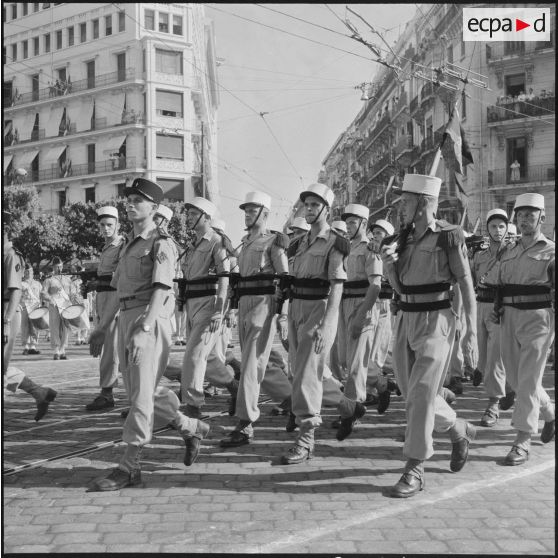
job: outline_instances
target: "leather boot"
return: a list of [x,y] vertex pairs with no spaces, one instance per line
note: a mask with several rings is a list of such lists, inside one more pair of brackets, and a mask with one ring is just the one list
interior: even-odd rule
[[128,487],[137,486],[142,484],[141,477],[141,469],[136,469],[130,472],[127,472],[117,467],[106,477],[94,480],[88,492],[109,491],[113,491]]
[[37,412],[34,418],[35,421],[38,421],[46,415],[50,403],[57,397],[57,392],[49,387],[43,387],[34,383],[29,377],[25,376],[18,387],[28,393],[36,400]]
[[196,460],[199,454],[201,442],[208,434],[210,430],[210,426],[206,423],[198,419],[197,427],[194,435],[184,438],[185,444],[185,451],[183,463],[187,466],[191,466]]
[[187,404],[185,408],[184,414],[191,418],[195,418],[199,419],[201,416],[201,412],[200,408],[189,404]]
[[287,432],[293,432],[299,427],[296,423],[296,415],[295,415],[291,412],[290,411],[288,421],[285,427],[285,428]]
[[[354,412],[352,416],[348,418],[342,418],[339,426],[337,430],[336,436],[337,440],[341,441],[348,437],[352,432],[355,421],[363,417],[366,412],[366,407],[361,403],[357,402],[355,406]],[[389,394],[389,391],[386,392]]]
[[234,416],[236,409],[236,398],[237,398],[239,382],[237,380],[233,379],[226,387],[230,394],[231,398],[229,402],[229,406],[228,411],[229,416]]
[[450,470],[453,472],[458,472],[463,468],[468,458],[469,445],[476,435],[476,428],[470,423],[465,421],[464,419],[458,418],[455,425],[450,430],[450,435],[452,442],[452,449],[450,461]]

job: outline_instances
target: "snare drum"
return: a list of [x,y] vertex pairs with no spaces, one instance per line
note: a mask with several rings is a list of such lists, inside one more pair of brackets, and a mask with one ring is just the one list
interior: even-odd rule
[[37,330],[45,330],[49,329],[49,312],[48,308],[44,307],[40,307],[28,313],[29,320]]
[[80,330],[89,328],[89,324],[86,320],[85,307],[82,305],[71,305],[61,311],[61,317],[65,325],[69,328],[73,330]]

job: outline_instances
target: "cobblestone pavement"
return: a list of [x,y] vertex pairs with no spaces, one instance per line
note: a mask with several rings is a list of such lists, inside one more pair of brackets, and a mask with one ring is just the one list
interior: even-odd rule
[[[115,391],[116,406],[113,410],[89,413],[83,408],[98,392],[97,361],[88,356],[88,346],[70,347],[67,361],[53,361],[48,346],[42,342],[40,356],[15,356],[12,362],[36,381],[53,387],[60,392],[46,417],[39,423],[33,422],[34,404],[27,394],[20,392],[4,397],[4,552],[9,553],[118,552],[289,553],[330,553],[526,554],[555,555],[555,443],[543,445],[536,435],[527,465],[507,468],[501,464],[514,436],[510,423],[511,411],[502,412],[499,424],[491,429],[479,428],[467,465],[458,475],[449,471],[450,443],[446,437],[435,435],[435,456],[426,463],[426,491],[408,500],[389,499],[384,491],[398,480],[403,466],[402,447],[404,416],[402,398],[394,396],[388,413],[380,416],[372,406],[349,438],[339,443],[328,424],[337,416],[334,408],[323,409],[324,425],[318,430],[315,459],[302,465],[280,466],[279,458],[294,437],[283,429],[287,417],[271,415],[272,402],[262,396],[262,415],[255,428],[255,439],[250,445],[223,452],[218,442],[236,421],[226,413],[228,396],[222,391],[207,399],[205,410],[212,429],[197,462],[190,468],[183,466],[183,442],[174,430],[161,428],[143,453],[143,488],[130,488],[110,493],[86,493],[87,484],[117,464],[121,451],[121,410],[127,406],[122,387]],[[469,382],[455,404],[458,414],[478,425],[485,405],[482,386],[475,388]],[[554,372],[548,365],[543,383],[554,400]],[[181,347],[173,347],[170,370],[177,373],[181,358]]]

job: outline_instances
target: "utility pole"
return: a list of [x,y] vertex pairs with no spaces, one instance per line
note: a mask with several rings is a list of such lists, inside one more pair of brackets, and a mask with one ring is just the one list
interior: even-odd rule
[[201,162],[200,167],[202,186],[202,197],[206,197],[205,183],[204,166],[204,124],[202,120],[201,125]]

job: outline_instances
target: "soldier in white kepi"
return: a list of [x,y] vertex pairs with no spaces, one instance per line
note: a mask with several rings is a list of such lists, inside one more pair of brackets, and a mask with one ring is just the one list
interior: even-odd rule
[[555,244],[540,231],[545,219],[545,198],[539,193],[526,193],[518,196],[515,203],[514,212],[521,238],[517,244],[502,255],[499,265],[498,282],[500,286],[497,311],[501,318],[500,336],[502,357],[508,380],[517,397],[512,417],[512,425],[516,430],[516,437],[504,463],[511,466],[520,465],[528,460],[532,435],[538,432],[539,413],[545,422],[540,436],[543,443],[549,443],[555,436],[555,409],[549,396],[541,385],[549,348],[554,338],[555,320],[554,298],[555,294]]
[[344,236],[347,236],[347,226],[344,220],[333,220],[330,227]]
[[[97,217],[100,232],[106,241],[101,251],[97,272],[96,289],[96,310],[99,322],[103,322],[106,314],[112,307],[118,305],[118,296],[116,288],[111,286],[112,278],[117,266],[124,243],[124,237],[119,234],[119,217],[117,208],[112,206],[105,206],[97,209]],[[116,314],[105,329],[105,338],[100,358],[99,368],[101,393],[90,403],[85,408],[90,411],[101,410],[114,407],[113,388],[118,384],[119,358],[117,344],[118,337],[117,316]]]
[[394,370],[398,384],[405,399],[407,423],[403,453],[408,458],[403,475],[390,492],[391,497],[407,498],[414,495],[424,488],[424,462],[433,455],[433,431],[448,433],[452,442],[450,469],[454,472],[460,471],[467,461],[470,441],[476,436],[473,425],[459,418],[441,395],[443,383],[449,364],[455,335],[456,321],[451,307],[450,292],[452,283],[457,281],[463,295],[467,324],[467,330],[464,337],[464,356],[467,364],[472,367],[476,366],[477,355],[476,322],[476,307],[470,270],[461,227],[435,220],[441,183],[441,179],[431,176],[407,174],[404,179],[400,201],[405,227],[395,240],[382,247],[382,258],[385,272],[392,286],[401,296],[394,345]]

